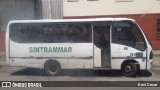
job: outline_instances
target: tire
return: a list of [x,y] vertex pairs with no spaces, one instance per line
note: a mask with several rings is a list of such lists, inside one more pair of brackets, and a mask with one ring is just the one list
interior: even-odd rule
[[47,61],[44,66],[44,71],[45,71],[47,75],[51,76],[55,76],[59,75],[60,71],[61,71],[61,67],[58,61]]
[[122,74],[125,76],[130,77],[134,77],[136,75],[137,71],[138,70],[136,65],[132,62],[130,62],[128,63],[123,65],[122,68]]

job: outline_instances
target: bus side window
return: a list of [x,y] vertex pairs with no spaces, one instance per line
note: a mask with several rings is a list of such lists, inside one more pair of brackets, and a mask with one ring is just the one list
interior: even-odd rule
[[97,27],[94,27],[95,31],[94,29],[94,41],[95,45],[99,48],[102,48],[101,37],[101,31],[99,29],[101,28]]
[[24,43],[86,43],[91,42],[92,38],[89,41],[89,37],[92,37],[91,28],[91,24],[90,27],[86,27],[82,29],[83,26],[86,26],[86,24],[82,23],[49,23],[25,23],[23,24],[15,24],[11,25],[12,28],[10,32],[11,40],[15,42]]
[[120,22],[116,22],[115,21],[114,26],[112,33],[112,41],[113,43],[120,44],[132,47],[133,48],[140,50],[144,50],[145,48],[145,43],[142,33],[141,34],[140,30],[137,25],[132,22],[122,21],[118,21]]
[[88,37],[88,31],[86,26],[82,26],[82,29],[80,33],[80,38],[79,38],[81,42],[87,42],[89,38]]
[[91,29],[91,25],[89,24],[79,23],[75,23],[77,24],[71,24],[69,25],[68,34],[68,42],[71,43],[86,43],[91,42],[92,39],[88,37],[92,37],[91,34],[92,36]]
[[134,38],[130,30],[130,28],[126,27],[117,27],[119,28],[114,28],[113,37],[112,37],[113,39],[113,43],[119,43],[117,44],[127,45],[133,47],[134,47],[134,43],[133,38]]

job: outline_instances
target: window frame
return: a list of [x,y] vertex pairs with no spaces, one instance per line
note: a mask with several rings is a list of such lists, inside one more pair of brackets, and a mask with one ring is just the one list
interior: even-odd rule
[[160,18],[158,18],[156,24],[157,29],[156,30],[157,33],[156,34],[157,37],[160,37]]
[[[27,44],[29,43],[92,43],[92,26],[90,23],[86,22],[57,22],[59,23],[55,22],[55,23],[53,22],[49,22],[51,23],[33,23],[34,24],[36,25],[32,25],[32,23],[18,23],[11,24],[10,27],[11,27],[9,31],[10,40],[11,40],[18,43],[27,43]],[[66,36],[68,39],[68,41],[64,40],[65,37],[62,37],[65,35],[63,35],[64,33],[62,29],[64,29],[60,26],[64,24],[66,25],[70,26],[68,25],[73,25],[73,27],[69,27],[67,32]],[[32,34],[36,34],[38,35],[35,35],[35,41],[35,42],[33,41],[29,41],[33,39],[28,36],[32,36],[34,35]],[[44,25],[53,25],[53,26],[47,27],[46,34],[45,32]],[[26,28],[26,27],[28,28],[30,26],[34,26],[32,27],[31,28],[32,29],[27,31],[26,29],[23,31],[24,27]],[[13,30],[17,26],[20,26],[19,29],[17,29],[18,32],[12,32],[15,31],[17,30]],[[18,40],[12,36],[18,36],[20,39]],[[33,28],[37,28],[41,30],[33,30]],[[87,29],[88,30],[87,33],[83,31],[85,30],[83,29]],[[78,28],[78,33],[73,28],[76,28],[76,29]],[[50,28],[52,29],[51,32],[48,33],[48,32]],[[24,35],[25,36],[24,34],[26,34],[27,37],[24,37],[20,35]],[[40,40],[36,36],[39,35]],[[57,38],[60,37],[60,39],[55,39],[53,38]],[[59,27],[57,30],[55,27]],[[70,33],[70,29],[71,31],[75,31]],[[76,26],[80,26],[79,27],[79,29],[78,27],[77,28],[76,27]],[[26,38],[27,39],[25,42],[25,39],[23,38]],[[86,25],[91,25],[89,26],[84,26]],[[24,31],[29,32],[27,33],[24,32]],[[39,34],[36,33],[39,32],[41,33]],[[17,25],[14,27],[13,26],[13,25]],[[21,38],[23,39],[22,40],[20,40]],[[48,36],[51,35],[51,37]],[[37,27],[35,26],[38,25]],[[44,28],[39,28],[42,27]],[[13,35],[16,34],[18,35]],[[77,34],[79,35],[74,35]],[[23,28],[23,24],[24,26]],[[91,30],[89,30],[90,28]],[[58,34],[57,32],[58,30]],[[75,38],[76,36],[76,40]],[[72,37],[72,41],[71,39]],[[20,24],[22,25],[19,25]],[[86,39],[83,39],[84,38]],[[50,40],[52,41],[49,41]]]

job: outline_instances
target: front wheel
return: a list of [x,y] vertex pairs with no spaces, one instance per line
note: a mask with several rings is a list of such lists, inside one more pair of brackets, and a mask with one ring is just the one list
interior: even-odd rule
[[133,62],[129,62],[129,63],[123,65],[122,68],[122,72],[124,76],[131,77],[135,76],[137,72],[137,67]]

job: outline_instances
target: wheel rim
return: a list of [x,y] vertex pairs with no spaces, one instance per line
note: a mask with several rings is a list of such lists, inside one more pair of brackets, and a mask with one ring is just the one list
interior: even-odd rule
[[57,68],[58,67],[53,66],[49,66],[48,69],[50,73],[52,73],[56,72]]
[[124,70],[126,73],[131,73],[132,71],[132,70],[131,66],[127,65]]

